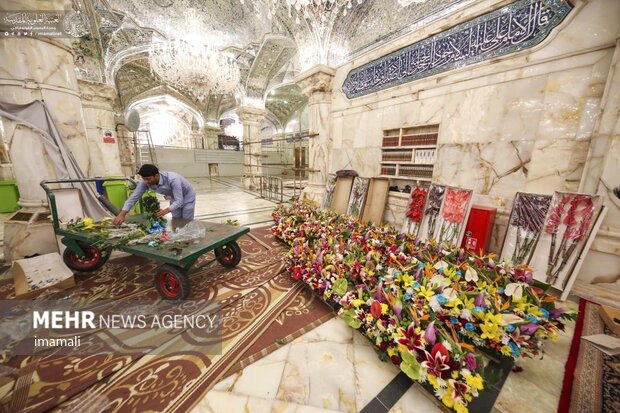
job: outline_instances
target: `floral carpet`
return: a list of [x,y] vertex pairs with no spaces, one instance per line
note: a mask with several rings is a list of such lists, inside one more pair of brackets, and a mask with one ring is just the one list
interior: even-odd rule
[[[609,356],[596,349],[593,344],[585,340],[579,340],[578,346],[576,342],[571,348],[571,353],[569,360],[574,356],[574,349],[577,353],[572,386],[570,394],[570,403],[561,400],[558,412],[585,413],[610,412],[620,412],[620,356]],[[582,299],[580,303],[580,315],[583,319],[583,326],[580,333],[577,328],[575,334],[580,337],[603,333],[610,334],[599,314],[599,305]]]
[[[283,255],[286,248],[272,236],[268,228],[259,228],[237,240],[244,254],[241,263],[232,270],[213,263],[191,276],[192,300],[208,299],[208,311],[217,310],[225,321],[222,326],[221,351],[208,355],[214,340],[189,332],[151,331],[146,334],[134,333],[137,351],[113,352],[114,337],[107,337],[103,332],[88,336],[88,344],[101,346],[102,352],[94,355],[75,355],[15,356],[0,366],[0,411],[21,412],[35,412],[51,410],[77,412],[92,411],[119,412],[152,411],[182,412],[190,410],[219,379],[236,371],[333,316],[331,309],[316,299],[301,284],[293,282],[285,271]],[[92,299],[141,300],[159,300],[153,285],[153,274],[159,263],[136,257],[111,259],[98,273],[77,276],[77,286],[61,294]],[[0,299],[11,299],[14,295],[12,281],[0,282]]]

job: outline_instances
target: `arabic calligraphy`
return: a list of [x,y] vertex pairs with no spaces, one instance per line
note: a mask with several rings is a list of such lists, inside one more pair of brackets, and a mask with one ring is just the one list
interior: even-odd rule
[[0,33],[4,33],[4,37],[13,36],[41,36],[56,37],[63,36],[80,37],[87,33],[83,19],[80,12],[68,11],[4,11],[0,13]]
[[350,71],[342,86],[342,90],[349,99],[375,92],[460,67],[465,66],[535,46],[544,40],[552,30],[563,20],[573,7],[567,0],[521,0],[493,12],[456,26],[451,29],[405,47]]

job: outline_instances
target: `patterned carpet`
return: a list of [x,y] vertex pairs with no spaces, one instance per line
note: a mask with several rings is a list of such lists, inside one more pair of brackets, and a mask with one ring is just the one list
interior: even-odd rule
[[[585,340],[580,340],[579,344],[570,399],[570,406],[568,410],[560,404],[560,412],[567,411],[574,413],[596,413],[600,412],[609,413],[620,412],[620,356],[611,357],[598,350],[589,342]],[[582,299],[580,311],[582,307],[583,327],[579,337],[603,333],[610,334],[599,314],[599,305]],[[575,334],[580,334],[576,329]],[[571,350],[573,353],[574,345]]]
[[[116,342],[103,332],[89,335],[87,345],[100,347],[102,351],[95,355],[73,355],[17,356],[0,366],[0,410],[8,412],[36,412],[52,410],[67,412],[141,412],[148,411],[184,412],[190,410],[214,384],[226,375],[231,374],[332,317],[332,311],[300,284],[293,283],[284,268],[283,255],[287,248],[273,238],[268,228],[258,228],[238,240],[243,253],[242,262],[232,270],[213,263],[191,276],[192,300],[208,299],[208,308],[191,308],[192,313],[217,310],[224,320],[222,329],[221,350],[212,356],[213,339],[191,331],[151,331],[147,334],[139,334],[131,329],[133,344],[141,351],[111,352]],[[96,274],[77,277],[77,286],[70,291],[74,297],[94,299],[137,300],[158,300],[158,295],[153,286],[153,275],[159,263],[136,257],[112,259]],[[0,300],[14,297],[12,282],[0,282]]]

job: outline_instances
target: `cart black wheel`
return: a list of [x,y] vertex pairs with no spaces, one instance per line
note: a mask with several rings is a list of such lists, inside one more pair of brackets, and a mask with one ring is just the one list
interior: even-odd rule
[[63,261],[68,267],[76,271],[85,272],[95,271],[104,265],[110,257],[111,249],[101,250],[94,246],[81,242],[77,243],[86,254],[82,256],[72,251],[68,248],[63,251]]
[[185,272],[180,268],[169,265],[163,265],[158,271],[155,276],[155,285],[158,292],[162,298],[166,300],[177,301],[186,299],[190,293],[190,283],[189,278]]
[[242,253],[240,248],[235,240],[219,248],[215,248],[215,254],[218,261],[222,266],[229,268],[233,268],[240,262]]

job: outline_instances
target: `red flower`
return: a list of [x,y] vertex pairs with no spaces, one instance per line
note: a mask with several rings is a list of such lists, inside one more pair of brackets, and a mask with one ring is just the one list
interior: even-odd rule
[[422,342],[422,333],[416,333],[414,328],[414,324],[412,322],[406,330],[401,328],[400,331],[403,336],[395,340],[398,343],[404,345],[408,348],[408,350],[412,351],[416,348],[424,351],[424,346]]
[[400,357],[396,355],[392,355],[391,358],[391,362],[396,365],[398,365],[402,362],[401,361]]
[[381,314],[381,306],[379,302],[378,301],[374,301],[371,306],[370,310],[372,315],[376,318],[380,318]]
[[579,242],[585,236],[590,224],[594,211],[594,206],[591,197],[586,195],[576,195],[572,200],[569,208],[563,222],[567,227],[564,234],[564,238],[570,239]]
[[564,195],[554,200],[556,203],[552,204],[549,210],[549,215],[546,221],[544,231],[549,234],[556,232],[558,227],[562,221],[562,216],[563,218],[565,208],[568,206],[571,200],[571,195]]
[[440,343],[438,343],[433,346],[432,353],[426,352],[426,360],[421,363],[426,369],[427,367],[428,372],[436,376],[441,377],[442,372],[450,369],[449,363],[449,354],[446,348]]
[[446,221],[454,223],[462,223],[464,220],[468,202],[471,195],[471,191],[463,189],[447,188],[446,190],[443,213],[443,217]]
[[411,193],[410,203],[409,204],[406,215],[413,222],[417,222],[421,221],[423,215],[425,202],[427,194],[426,190],[422,188],[415,188]]

